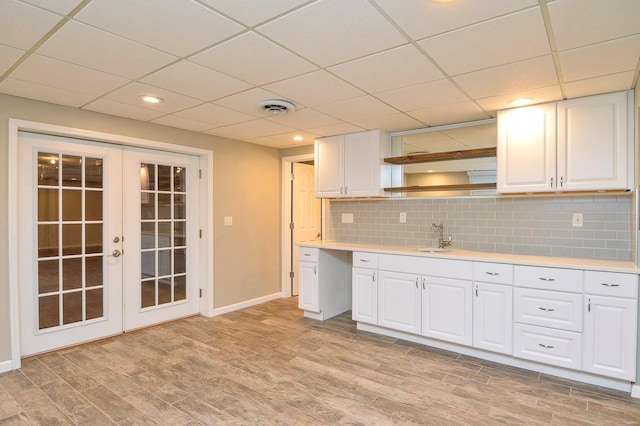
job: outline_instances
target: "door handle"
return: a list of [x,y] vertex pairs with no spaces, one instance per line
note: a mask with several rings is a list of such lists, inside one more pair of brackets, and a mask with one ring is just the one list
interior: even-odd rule
[[113,257],[117,257],[116,258],[121,256],[122,252],[120,250],[114,249],[112,253]]

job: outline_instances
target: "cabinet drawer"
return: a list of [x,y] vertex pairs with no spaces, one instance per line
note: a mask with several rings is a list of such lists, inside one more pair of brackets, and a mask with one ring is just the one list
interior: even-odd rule
[[315,248],[307,247],[299,247],[299,260],[302,261],[310,261],[317,262],[319,257],[318,252],[319,254],[319,249]]
[[362,252],[353,252],[353,267],[367,268],[374,269],[378,269],[378,253]]
[[517,264],[514,268],[514,286],[536,288],[546,290],[552,290],[578,293],[582,293],[583,289],[583,271],[566,269],[541,267],[521,266]]
[[583,318],[582,309],[582,305],[583,298],[582,294],[557,292],[523,288],[514,288],[514,321],[525,324],[536,325],[571,331],[581,332]]
[[636,299],[638,295],[638,275],[632,274],[591,271],[585,271],[585,293],[599,295],[616,297],[631,298]]
[[502,284],[513,284],[513,265],[505,264],[481,262],[473,262],[473,277],[474,281]]
[[581,357],[582,337],[581,333],[571,332],[515,323],[514,326],[514,346],[513,355],[517,357],[562,367],[581,370]]

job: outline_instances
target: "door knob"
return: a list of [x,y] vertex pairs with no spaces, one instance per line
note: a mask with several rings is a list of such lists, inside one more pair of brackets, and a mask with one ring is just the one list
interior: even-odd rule
[[121,251],[116,249],[115,251],[114,249],[112,253],[113,257],[119,257],[121,255]]
[[120,238],[117,236],[116,235],[113,239],[113,242],[116,243],[120,242]]

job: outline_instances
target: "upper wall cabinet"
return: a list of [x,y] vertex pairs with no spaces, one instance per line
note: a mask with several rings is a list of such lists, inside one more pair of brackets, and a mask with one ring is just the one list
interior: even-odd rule
[[516,193],[623,190],[631,189],[633,182],[633,137],[630,113],[633,102],[632,92],[619,92],[502,111],[498,111],[497,188],[499,193]]
[[390,155],[390,138],[388,134],[379,130],[368,131],[322,138],[315,141],[315,194],[317,198],[371,197],[378,197],[385,196],[384,188],[391,186],[391,165],[383,163],[383,159]]

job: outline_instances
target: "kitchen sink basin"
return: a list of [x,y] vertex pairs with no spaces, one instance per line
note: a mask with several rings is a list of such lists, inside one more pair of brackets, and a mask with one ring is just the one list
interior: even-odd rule
[[444,253],[449,252],[452,250],[451,249],[435,247],[420,247],[422,248],[418,248],[417,251],[421,252],[440,253]]

